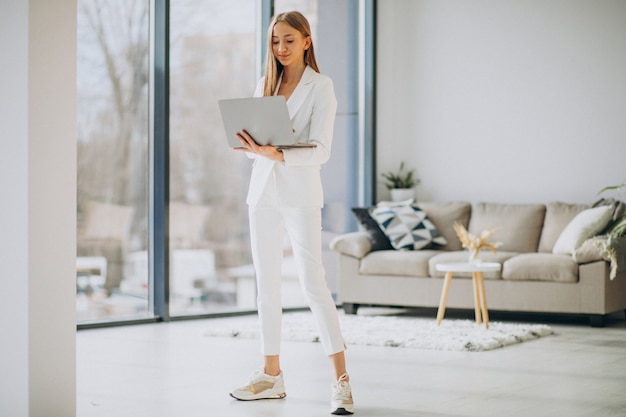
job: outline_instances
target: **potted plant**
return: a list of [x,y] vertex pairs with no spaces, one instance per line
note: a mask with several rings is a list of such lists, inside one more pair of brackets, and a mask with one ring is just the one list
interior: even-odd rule
[[414,170],[405,170],[404,162],[401,162],[397,172],[385,172],[381,174],[386,181],[385,185],[390,191],[392,201],[400,201],[414,198],[414,187],[420,183],[420,180],[414,176]]
[[[612,280],[616,276],[618,268],[618,256],[617,252],[622,238],[626,235],[626,213],[622,213],[622,215],[613,220],[607,227],[608,235],[605,245],[605,250],[611,261],[611,271],[610,275]],[[626,180],[617,185],[604,187],[604,188],[600,190],[598,194],[601,194],[607,191],[619,191],[622,189],[626,189]],[[626,246],[622,241],[621,245],[622,247]]]

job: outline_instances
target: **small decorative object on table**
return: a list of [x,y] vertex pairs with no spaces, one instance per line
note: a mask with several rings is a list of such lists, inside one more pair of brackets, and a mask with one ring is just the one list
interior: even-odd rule
[[414,187],[420,184],[420,180],[414,177],[414,170],[404,170],[404,162],[401,162],[398,172],[385,172],[381,174],[386,181],[385,185],[390,191],[392,201],[403,201],[414,197]]
[[489,243],[488,239],[500,229],[498,228],[485,229],[480,235],[476,236],[468,232],[465,227],[457,222],[452,225],[463,247],[469,250],[469,263],[480,263],[480,260],[478,256],[481,249],[487,249],[494,253],[496,252],[496,248],[500,246],[502,242]]

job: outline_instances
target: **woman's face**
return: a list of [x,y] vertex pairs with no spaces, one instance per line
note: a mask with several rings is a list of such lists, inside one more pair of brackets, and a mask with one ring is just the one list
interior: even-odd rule
[[311,41],[310,37],[304,37],[301,32],[284,22],[279,22],[274,25],[272,36],[272,46],[274,57],[285,67],[295,64],[300,64],[304,62],[304,52],[310,47]]

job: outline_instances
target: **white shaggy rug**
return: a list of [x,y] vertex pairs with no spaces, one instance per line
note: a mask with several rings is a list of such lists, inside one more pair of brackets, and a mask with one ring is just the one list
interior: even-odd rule
[[[339,317],[344,339],[348,345],[386,346],[433,350],[462,351],[476,352],[490,350],[554,334],[549,326],[541,325],[489,322],[489,330],[471,320],[443,319],[441,326],[437,326],[435,319],[400,316],[374,316],[346,315],[340,312]],[[258,316],[253,315],[212,320],[205,332],[205,336],[244,338],[259,338]],[[319,335],[312,314],[309,312],[283,313],[282,339],[288,341],[319,342]]]

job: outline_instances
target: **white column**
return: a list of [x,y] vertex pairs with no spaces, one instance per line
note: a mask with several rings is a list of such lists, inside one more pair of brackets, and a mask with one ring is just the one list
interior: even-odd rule
[[76,167],[76,0],[0,0],[0,161],[0,371],[0,416],[20,417],[57,416],[72,417],[76,415],[75,293]]

